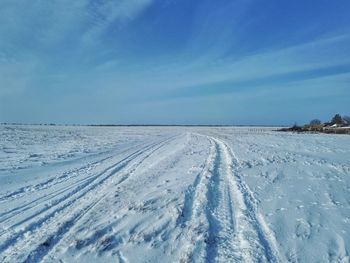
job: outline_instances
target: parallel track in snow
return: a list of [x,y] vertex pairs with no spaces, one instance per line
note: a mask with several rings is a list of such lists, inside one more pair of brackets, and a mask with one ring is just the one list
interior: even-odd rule
[[[196,134],[192,134],[193,145],[201,145],[203,150],[208,143],[209,148],[202,163],[200,170],[185,194],[182,209],[177,219],[164,219],[164,233],[170,233],[171,238],[166,242],[168,234],[164,236],[164,251],[176,261],[183,262],[283,262],[284,259],[279,251],[277,242],[259,210],[258,203],[243,178],[239,161],[232,150],[221,140],[213,137]],[[82,218],[94,215],[91,211],[97,211],[121,185],[125,186],[134,180],[128,180],[136,171],[148,170],[154,160],[153,156],[161,152],[172,152],[167,149],[178,136],[173,136],[164,140],[140,145],[137,149],[133,147],[114,156],[109,156],[78,168],[75,175],[64,174],[31,186],[24,187],[2,196],[0,202],[11,203],[33,195],[30,201],[0,214],[0,223],[3,227],[0,233],[0,262],[38,262],[50,258],[74,232],[77,226],[83,222]],[[158,174],[167,173],[167,168],[161,168]],[[85,169],[90,169],[88,174]]]
[[212,141],[209,139],[210,147],[208,156],[203,167],[196,177],[194,182],[187,191],[184,198],[184,204],[180,215],[177,219],[176,226],[178,231],[175,231],[175,240],[179,247],[176,246],[176,250],[179,254],[179,262],[189,262],[196,258],[205,258],[204,249],[205,251],[205,240],[204,242],[206,231],[206,217],[205,217],[203,204],[207,203],[207,198],[206,194],[208,191],[208,186],[210,179],[210,172],[215,156],[215,147]]
[[[16,260],[32,262],[39,262],[69,230],[73,226],[98,203],[107,196],[111,189],[125,181],[137,168],[147,158],[175,138],[175,136],[162,141],[149,144],[133,152],[126,157],[95,175],[90,178],[81,181],[66,191],[62,191],[52,197],[52,200],[45,199],[45,206],[27,217],[11,226],[6,230],[0,234],[8,237],[0,243],[0,260],[4,262],[11,262],[15,256]],[[27,255],[21,255],[21,248],[28,246],[35,248]]]
[[278,246],[272,232],[268,227],[257,208],[257,203],[248,187],[244,182],[239,171],[239,163],[232,151],[223,141],[212,137],[207,137],[211,144],[211,149],[205,166],[186,195],[182,212],[178,220],[178,226],[179,230],[175,239],[180,246],[178,258],[180,262],[281,262],[281,256],[278,250]]
[[[115,157],[115,153],[111,153],[106,157],[90,162],[72,170],[66,171],[61,174],[61,175],[53,177],[49,179],[34,185],[30,185],[24,186],[16,190],[0,195],[0,203],[12,201],[23,197],[34,192],[41,191],[46,189],[51,188],[56,185],[72,179],[79,176],[81,173],[85,173],[90,170],[94,168],[102,163]],[[118,156],[124,154],[133,150],[133,148],[137,150],[151,144],[147,143],[141,143],[125,149],[117,153]],[[0,213],[0,219],[5,213]],[[101,155],[99,153],[95,155]]]
[[[17,199],[22,198],[22,199],[31,194],[46,190],[55,189],[54,191],[50,191],[32,200],[3,213],[0,213],[0,224],[7,225],[7,222],[14,217],[18,217],[19,215],[23,215],[26,211],[33,212],[32,209],[43,206],[42,211],[47,210],[47,203],[50,203],[50,207],[60,203],[61,199],[68,197],[75,192],[79,192],[82,188],[86,187],[99,178],[109,170],[118,165],[142,150],[158,143],[146,143],[140,144],[119,152],[117,156],[119,158],[116,164],[114,163],[106,168],[101,172],[91,174],[86,176],[86,169],[92,169],[100,166],[105,162],[109,160],[113,161],[117,157],[112,155],[102,159],[87,164],[72,171],[65,172],[61,175],[57,177],[51,178],[45,181],[32,186],[33,185],[26,186],[5,195],[8,198],[3,198],[2,201],[11,202]],[[0,236],[7,231],[6,230],[0,231]],[[126,158],[122,154],[130,154]],[[39,212],[36,209],[35,213],[37,216]],[[56,200],[55,197],[62,197]],[[119,156],[123,156],[121,160]],[[64,183],[69,183],[68,186]],[[55,188],[57,185],[57,191]]]

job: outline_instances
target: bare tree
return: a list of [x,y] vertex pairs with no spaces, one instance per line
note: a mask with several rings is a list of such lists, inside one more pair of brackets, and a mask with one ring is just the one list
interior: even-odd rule
[[340,114],[337,114],[332,118],[331,123],[332,124],[342,124],[343,122],[343,120]]
[[314,119],[310,121],[310,125],[320,125],[321,124],[321,120],[317,119]]

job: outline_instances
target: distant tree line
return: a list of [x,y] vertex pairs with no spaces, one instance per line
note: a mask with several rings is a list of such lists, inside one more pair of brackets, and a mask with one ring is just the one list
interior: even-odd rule
[[[350,116],[343,116],[343,118],[340,114],[336,114],[331,120],[330,122],[326,122],[325,125],[350,125]],[[317,119],[314,119],[310,121],[310,125],[320,125],[322,124],[321,120]]]
[[342,116],[339,114],[335,114],[329,122],[322,123],[322,121],[318,119],[314,119],[309,122],[310,123],[303,126],[300,126],[296,124],[289,128],[285,128],[278,130],[281,131],[306,132],[315,132],[336,133],[345,133],[350,134],[350,116]]

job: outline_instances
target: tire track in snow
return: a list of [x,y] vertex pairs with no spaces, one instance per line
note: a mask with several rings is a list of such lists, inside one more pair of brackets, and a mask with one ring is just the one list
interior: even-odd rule
[[[96,161],[91,163],[89,163],[79,168],[72,170],[74,171],[65,172],[60,176],[52,178],[44,182],[39,183],[35,185],[30,185],[22,187],[12,192],[4,194],[5,195],[0,196],[0,203],[11,201],[16,199],[32,193],[35,192],[46,189],[53,186],[58,183],[65,181],[66,178],[71,179],[69,178],[75,177],[74,174],[78,175],[79,172],[83,172],[88,169],[92,167],[113,157],[112,155],[101,160]],[[1,212],[0,217],[4,215],[5,214]]]
[[[242,179],[239,169],[239,164],[232,151],[225,143],[218,139],[212,138],[218,147],[219,154],[218,163],[218,171],[221,176],[220,184],[219,203],[214,215],[223,228],[218,235],[218,243],[216,241],[217,261],[222,262],[228,261],[232,259],[245,262],[281,262],[281,256],[279,252],[277,243],[272,232],[268,227],[263,217],[258,211],[257,202],[249,188]],[[229,211],[234,211],[234,221],[229,218]]]
[[[186,144],[178,143],[179,140],[171,142],[161,149],[156,152],[152,157],[144,161],[136,171],[133,177],[122,185],[118,191],[119,201],[116,206],[110,204],[115,203],[115,192],[103,199],[89,216],[86,216],[67,233],[45,257],[46,261],[57,261],[61,256],[62,251],[70,244],[82,253],[96,249],[96,252],[100,255],[111,252],[114,256],[117,251],[121,253],[124,245],[134,245],[140,242],[144,242],[149,246],[154,247],[162,239],[162,244],[167,238],[170,231],[174,228],[169,225],[175,222],[163,214],[175,209],[174,203],[177,199],[169,198],[164,192],[168,187],[168,182],[162,180],[164,189],[155,186],[160,183],[159,178],[165,176],[171,170],[181,166],[180,161],[187,161],[186,150],[188,146],[188,136],[184,137]],[[89,235],[84,237],[78,235],[83,225],[89,225]],[[104,222],[95,226],[91,226],[91,222],[98,222],[102,217]],[[111,219],[106,223],[104,215],[108,215]],[[139,189],[146,189],[147,193],[140,193]],[[125,223],[129,221],[131,224],[125,229]],[[117,210],[118,218],[116,220],[114,215]],[[156,216],[155,212],[159,215],[160,212],[163,216]],[[99,213],[95,214],[98,209]],[[129,200],[133,202],[126,202]]]
[[[0,236],[12,229],[21,225],[59,205],[64,201],[73,197],[77,194],[79,198],[85,194],[81,191],[86,188],[89,189],[85,192],[88,192],[91,187],[95,187],[102,183],[104,180],[109,178],[112,174],[117,172],[123,168],[134,158],[135,158],[154,145],[157,145],[157,143],[153,144],[150,144],[143,148],[136,151],[114,164],[104,169],[103,171],[84,179],[77,183],[77,186],[73,190],[69,192],[71,188],[69,187],[61,193],[67,192],[62,196],[58,196],[59,198],[50,202],[49,206],[45,205],[43,208],[38,211],[34,211],[34,213],[17,222],[0,233]],[[19,215],[25,211],[25,210],[15,214]],[[71,204],[69,201],[64,208]],[[3,247],[0,244],[0,253]],[[78,199],[72,199],[71,203],[75,201]],[[108,174],[107,177],[102,177],[106,174]],[[60,209],[53,211],[56,212]],[[35,206],[29,207],[34,208]],[[102,179],[99,181],[97,180]]]
[[224,159],[222,150],[217,142],[213,140],[215,144],[216,154],[212,172],[212,178],[207,195],[208,205],[207,204],[206,215],[209,223],[206,251],[206,262],[226,262],[235,260],[236,261],[248,262],[251,260],[249,256],[245,254],[245,245],[237,232],[239,222],[237,219],[237,210],[233,207],[232,190],[232,186],[228,178],[230,172],[227,166],[223,166],[226,164],[226,160]]
[[251,258],[239,256],[244,246],[236,240],[239,238],[235,232],[236,221],[230,186],[226,180],[227,170],[223,170],[222,157],[222,152],[219,144],[213,138],[197,135],[208,140],[211,146],[206,163],[202,170],[197,176],[193,184],[189,189],[186,194],[183,208],[177,224],[181,228],[176,241],[180,244],[180,249],[179,262],[227,262],[232,260],[249,262]]
[[[59,228],[52,231],[55,232],[28,255],[27,259],[31,262],[38,262],[53,248],[70,228],[99,202],[105,197],[108,192],[108,189],[103,189],[113,184],[113,186],[118,185],[127,179],[140,164],[152,154],[172,140],[177,136],[175,136],[161,142],[155,143],[135,152],[113,166],[108,168],[96,177],[102,176],[107,173],[105,177],[89,187],[86,191],[82,193],[80,187],[72,196],[75,197],[53,211],[43,217],[31,223],[26,227],[16,232],[12,233],[11,237],[0,245],[0,252],[3,252],[8,249],[4,255],[3,260],[7,259],[18,252],[19,247],[22,247],[17,243],[24,243],[23,246],[27,244],[28,237],[33,243],[36,235],[40,236],[43,233],[40,233],[41,228],[47,226],[52,221],[59,222]],[[107,180],[127,166],[130,162],[132,166],[122,176],[117,178],[117,182],[112,181],[107,184]],[[84,198],[87,194],[91,194],[94,201],[90,202],[83,208],[79,208],[79,205],[77,201]],[[58,216],[64,216],[67,214],[72,214],[71,210],[74,205],[78,207],[73,207],[73,215],[69,220],[54,220]],[[133,164],[131,163],[138,157],[142,157],[140,161]],[[58,203],[59,204],[65,200],[63,197]],[[99,192],[95,193],[95,188],[99,188]],[[100,193],[100,196],[94,196],[92,195]],[[144,157],[142,153],[146,153]],[[37,218],[37,215],[32,218]]]
[[[63,237],[66,237],[71,231],[78,221],[85,217],[92,208],[96,206],[104,200],[108,198],[112,194],[114,194],[114,191],[103,191],[104,194],[89,206],[85,209],[83,213],[76,216],[69,220],[64,223],[64,227],[60,227],[55,234],[51,235],[44,243],[50,243],[50,246],[44,246],[44,250],[42,244],[41,244],[29,254],[25,262],[38,262],[45,257],[50,256],[49,252],[50,253],[56,245],[58,245],[63,242],[68,241]],[[143,165],[146,160],[152,155],[159,151],[159,150],[173,141],[180,136],[175,136],[156,144],[157,147],[151,149],[151,151],[144,156],[141,157],[143,158],[132,166],[128,171],[123,173],[128,174],[127,178],[114,184],[114,186],[118,186],[132,175],[139,167]],[[168,223],[170,223],[170,219]],[[115,188],[112,189],[115,190]],[[166,228],[166,226],[163,227]]]
[[235,158],[230,148],[223,142],[215,138],[207,137],[211,144],[211,149],[205,166],[202,171],[196,178],[193,184],[185,196],[185,200],[182,212],[177,222],[180,231],[175,240],[180,246],[179,262],[186,262],[280,262],[281,258],[278,251],[277,243],[272,232],[268,227],[260,213],[258,212],[256,202],[247,186],[243,181],[239,172],[238,162]]
[[[194,182],[188,189],[185,195],[183,208],[179,216],[176,221],[175,236],[174,240],[179,246],[175,246],[176,251],[180,253],[178,256],[180,262],[187,262],[191,261],[195,258],[201,259],[205,259],[205,242],[204,242],[207,226],[207,222],[205,217],[203,203],[206,203],[206,194],[208,191],[208,184],[211,174],[209,170],[211,169],[215,156],[214,151],[215,153],[214,145],[211,140],[207,140],[210,144],[209,154],[202,169],[196,177]],[[196,136],[200,138],[204,136]]]
[[[80,167],[64,172],[60,176],[56,176],[45,181],[34,185],[30,185],[24,186],[14,191],[6,193],[7,194],[0,195],[0,203],[11,201],[37,191],[44,190],[51,187],[55,185],[66,181],[75,177],[79,176],[79,173],[92,169],[97,165],[99,165],[104,162],[115,157],[115,154],[107,157],[100,159],[96,161],[90,162]],[[119,155],[123,154],[129,151],[134,148],[140,148],[148,144],[143,143],[131,147],[117,153]],[[0,213],[0,217],[4,215],[6,213]],[[99,153],[95,155],[100,155]]]
[[[92,169],[92,165],[93,166],[101,165],[102,163],[115,157],[116,156],[111,156],[88,164],[81,167],[68,172],[64,172],[62,176],[52,178],[47,181],[38,184],[34,186],[29,186],[23,187],[9,194],[10,199],[5,201],[11,201],[18,198],[23,197],[28,194],[35,192],[39,190],[46,190],[59,184],[74,179],[78,180],[68,185],[68,187],[64,184],[60,189],[47,193],[49,194],[44,194],[36,199],[22,205],[16,207],[10,210],[0,214],[0,223],[5,224],[8,220],[25,212],[41,205],[47,206],[47,201],[52,206],[57,203],[53,198],[58,197],[63,193],[67,192],[66,196],[68,196],[73,192],[68,192],[77,186],[83,185],[87,182],[90,182],[104,172],[87,176],[84,176],[84,174],[78,174],[74,176],[67,176],[71,173],[83,172],[88,168]],[[117,153],[119,154],[117,156],[130,152],[133,149],[141,146],[143,147],[148,147],[153,144],[149,144],[142,143]],[[8,231],[4,230],[0,232],[0,236]],[[117,164],[114,164],[103,171],[111,168]],[[79,180],[75,177],[83,177],[83,178]],[[17,194],[21,192],[21,196]],[[67,180],[62,180],[63,177]],[[36,215],[39,212],[35,212]],[[35,189],[36,191],[32,190]]]
[[[36,199],[15,208],[9,211],[2,216],[0,220],[0,223],[4,224],[14,217],[21,215],[25,212],[41,205],[45,205],[47,203],[54,199],[52,198],[58,197],[62,194],[71,190],[85,182],[90,180],[91,178],[97,176],[95,175],[90,175],[92,176],[84,177],[84,179],[78,181],[71,184],[67,187],[64,187],[54,191],[48,193]],[[7,231],[2,231],[1,233],[0,231],[0,236],[4,233]]]
[[[70,193],[69,191],[73,189],[77,186],[82,185],[92,180],[97,176],[94,174],[88,176],[84,176],[83,172],[89,171],[99,166],[106,161],[116,157],[114,156],[109,156],[102,159],[88,163],[83,166],[64,172],[61,176],[50,178],[49,180],[33,185],[24,186],[19,189],[4,195],[0,198],[0,202],[7,202],[22,198],[34,193],[37,194],[37,191],[50,189],[55,186],[75,179],[76,181],[69,184],[69,186],[65,185],[61,185],[61,188],[42,195],[40,197],[18,206],[6,212],[0,213],[0,224],[4,225],[14,217],[20,216],[27,211],[31,212],[31,210],[37,207],[44,206],[43,211],[47,210],[47,205],[49,202],[51,207],[58,202],[54,198],[58,197],[65,192]],[[153,143],[140,143],[117,153],[117,157],[139,147],[149,146]],[[0,233],[0,236],[7,232],[10,227],[6,226]],[[34,211],[36,215],[41,212]],[[84,178],[79,180],[79,176]],[[113,165],[107,168],[107,169],[111,168]],[[69,197],[69,194],[65,195]]]
[[[148,144],[139,144],[142,145],[147,145],[142,148],[130,154],[126,157],[114,164],[106,168],[101,172],[85,177],[82,179],[69,185],[68,187],[64,187],[56,191],[51,192],[42,196],[31,202],[21,206],[23,209],[5,218],[0,220],[0,223],[2,223],[14,216],[20,215],[27,210],[30,210],[40,205],[44,205],[44,208],[38,211],[35,211],[35,217],[62,202],[61,201],[65,200],[71,196],[76,193],[80,193],[81,190],[100,178],[110,170],[126,162],[131,158],[136,157],[141,154],[146,150],[156,145],[161,144],[158,142],[154,143]],[[9,228],[14,227],[19,225],[19,223],[23,223],[28,220],[24,219]],[[123,153],[130,152],[130,149],[128,149],[118,154],[118,156]],[[112,156],[102,160],[104,161],[114,157]],[[0,233],[0,236],[7,231],[5,230]],[[45,202],[50,202],[49,208]],[[64,196],[60,196],[60,194],[64,193],[67,192]],[[35,204],[35,202],[44,199],[39,203]],[[52,199],[56,197],[60,198],[56,200]],[[27,206],[34,203],[33,206],[25,207]],[[47,198],[47,197],[52,195],[52,197]],[[29,215],[28,219],[32,218]],[[74,191],[68,191],[72,189]],[[12,209],[15,211],[16,211],[16,209]],[[163,141],[162,143],[168,140]],[[132,149],[135,147],[130,148]]]

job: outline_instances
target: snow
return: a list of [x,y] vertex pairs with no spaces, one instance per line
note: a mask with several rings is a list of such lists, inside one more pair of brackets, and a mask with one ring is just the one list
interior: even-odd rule
[[0,133],[0,262],[349,262],[350,240],[350,136],[344,135],[278,133],[269,128],[229,127],[101,127],[23,126],[1,125]]

